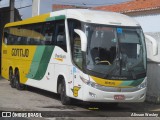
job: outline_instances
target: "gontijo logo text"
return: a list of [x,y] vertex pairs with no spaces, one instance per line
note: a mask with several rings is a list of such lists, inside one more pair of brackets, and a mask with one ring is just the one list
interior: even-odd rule
[[11,52],[12,57],[13,56],[24,57],[28,57],[29,55],[29,49],[25,49],[17,48],[13,48]]

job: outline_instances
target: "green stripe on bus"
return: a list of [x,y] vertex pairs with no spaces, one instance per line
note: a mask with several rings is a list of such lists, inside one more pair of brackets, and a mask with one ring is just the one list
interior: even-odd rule
[[133,83],[132,79],[131,81],[123,81],[120,85],[121,87],[126,86],[131,86],[129,85]]
[[129,86],[134,86],[134,87],[139,85],[143,82],[144,78],[140,78],[142,79],[134,80],[133,79],[134,82]]
[[133,87],[137,86],[143,82],[144,78],[140,78],[142,79],[135,80],[131,80],[122,82],[123,83],[119,85],[122,87],[123,86],[133,86]]
[[34,57],[32,61],[32,64],[31,65],[29,75],[28,73],[27,78],[29,78],[37,80],[41,80],[44,76],[46,72],[49,62],[51,58],[52,52],[53,54],[54,46],[38,46],[35,53]]
[[65,15],[61,15],[59,16],[49,17],[45,20],[48,21],[61,20],[62,20],[66,18]]

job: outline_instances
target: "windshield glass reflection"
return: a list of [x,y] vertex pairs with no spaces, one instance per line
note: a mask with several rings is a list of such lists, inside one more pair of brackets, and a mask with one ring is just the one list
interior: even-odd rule
[[85,27],[88,40],[88,47],[86,59],[87,69],[88,70],[100,75],[102,78],[117,79],[137,79],[137,78],[145,76],[146,72],[145,59],[145,48],[143,36],[141,29],[133,28],[123,28],[109,27],[104,25],[90,24],[86,24]]

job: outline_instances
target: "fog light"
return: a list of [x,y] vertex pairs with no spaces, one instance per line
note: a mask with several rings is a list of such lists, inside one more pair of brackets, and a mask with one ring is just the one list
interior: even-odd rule
[[89,92],[89,95],[94,98],[96,97],[96,94],[95,94],[91,92]]

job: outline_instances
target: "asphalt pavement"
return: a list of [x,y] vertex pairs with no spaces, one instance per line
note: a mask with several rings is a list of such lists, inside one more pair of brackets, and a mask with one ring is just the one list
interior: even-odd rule
[[[44,118],[23,118],[23,119],[18,117],[16,120],[18,119],[23,120],[34,119],[32,120],[46,119],[61,120],[65,119],[66,120],[70,120],[77,119],[82,120],[87,118],[87,120],[94,119],[108,119],[117,120],[117,118],[122,120],[129,119],[145,119],[150,120],[151,118],[155,120],[159,120],[160,118],[160,106],[159,104],[147,103],[148,102],[140,103],[121,103],[117,106],[111,104],[101,103],[91,103],[75,100],[73,100],[72,105],[68,105],[66,106],[61,104],[59,96],[57,94],[28,86],[26,90],[22,90],[22,91],[15,89],[11,88],[9,81],[6,80],[2,78],[0,78],[0,112],[5,112],[3,111],[11,112],[14,117],[19,114],[15,114],[20,112],[20,115],[26,115],[30,114],[27,112],[36,113],[41,113],[42,117],[46,117]],[[0,119],[6,120],[10,118],[8,118],[0,118]],[[14,120],[16,118],[11,118]],[[120,117],[122,116],[123,118]]]

